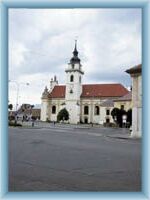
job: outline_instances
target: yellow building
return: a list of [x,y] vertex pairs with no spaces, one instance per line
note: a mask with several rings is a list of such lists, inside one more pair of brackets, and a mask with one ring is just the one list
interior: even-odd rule
[[124,109],[125,111],[129,111],[127,110],[132,109],[132,92],[131,91],[122,97],[118,98],[114,100],[114,107],[121,109]]

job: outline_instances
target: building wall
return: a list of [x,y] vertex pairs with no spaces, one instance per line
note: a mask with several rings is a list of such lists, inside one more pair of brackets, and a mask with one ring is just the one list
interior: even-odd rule
[[122,104],[123,106],[124,104],[124,110],[127,111],[132,108],[132,101],[131,100],[129,101],[117,101],[119,102],[115,101],[114,103],[114,107],[119,108],[120,109]]
[[[49,114],[50,112],[49,116],[50,116],[49,120],[52,121],[57,121],[57,116],[60,110],[64,108],[65,107],[64,103],[65,105],[65,99],[61,99],[57,98],[59,99],[52,99],[50,103]],[[52,113],[52,107],[55,106],[56,106],[56,113]]]
[[[65,99],[61,98],[54,98],[56,99],[51,99],[48,103],[45,99],[42,103],[43,111],[45,112],[41,112],[41,119],[42,121],[46,121],[47,117],[50,121],[57,121],[57,116],[60,110],[64,108],[66,108],[68,111],[70,115],[70,117],[69,122],[72,124],[76,124],[81,122],[85,123],[87,119],[87,123],[102,124],[106,123],[107,120],[105,119],[109,119],[110,123],[113,123],[114,121],[111,115],[111,110],[112,112],[113,107],[105,107],[101,106],[101,103],[107,99],[103,98],[83,98],[79,101],[69,100],[71,101],[66,101]],[[84,107],[87,106],[88,106],[89,110],[88,114],[85,114],[84,111]],[[98,116],[95,112],[95,107],[98,106],[99,108],[99,113]],[[53,114],[52,111],[52,107],[55,106],[56,106],[56,113]],[[106,114],[106,110],[109,110],[109,115]]]
[[[66,92],[65,99],[68,100],[80,100],[80,96],[82,92],[82,86],[80,81],[79,83],[79,80],[80,76],[82,81],[82,75],[77,71],[74,72],[74,71],[70,72],[67,72],[66,75]],[[70,78],[72,74],[74,78],[73,82],[70,81]],[[70,91],[72,88],[73,93],[70,93]],[[76,63],[75,67],[77,65]]]
[[142,79],[141,75],[136,75],[132,76],[132,98],[133,104],[132,119],[133,123],[132,124],[132,131],[131,136],[134,137],[141,137],[142,133]]
[[50,104],[49,99],[45,98],[46,99],[42,99],[41,110],[41,119],[40,117],[41,121],[47,121],[48,118],[49,120],[50,116],[50,111],[49,113]]
[[[85,123],[86,119],[88,123],[102,124],[106,122],[106,117],[107,119],[108,117],[113,124],[113,118],[111,116],[111,109],[112,111],[113,107],[103,107],[100,105],[105,99],[101,98],[103,99],[92,98],[94,99],[86,98],[88,99],[82,99],[81,102],[81,112],[80,117],[82,122]],[[84,114],[84,107],[87,106],[89,107],[89,112],[88,114]],[[98,116],[95,112],[95,107],[98,106],[99,108],[99,113]],[[106,110],[109,109],[110,111],[110,115],[106,115]]]
[[71,100],[69,101],[67,101],[66,104],[66,109],[68,110],[69,114],[69,122],[72,124],[76,124],[80,123],[80,106],[77,101]]
[[[82,79],[82,74],[80,70],[80,64],[76,63],[75,65],[74,63],[74,68],[71,68],[71,65],[68,65],[69,72],[68,70],[66,73],[66,92],[65,97],[66,109],[68,110],[69,114],[69,119],[70,123],[75,124],[80,123],[80,98],[82,91],[82,83],[81,85]],[[73,77],[73,81],[71,81],[71,76]]]
[[[94,109],[96,105],[97,106],[99,107],[99,111],[100,109],[100,103],[101,103],[100,99],[96,99],[95,97],[95,99],[85,98],[86,99],[82,99],[81,102],[81,111],[80,118],[83,123],[85,123],[87,119],[88,124],[89,123],[100,123],[100,113],[99,115],[95,115]],[[84,107],[87,106],[88,106],[88,110],[89,110],[88,114],[85,114],[84,111]]]
[[[101,116],[100,121],[101,123],[99,124],[103,124],[107,122],[107,119],[109,119],[110,123],[114,123],[114,121],[111,115],[111,110],[112,112],[113,107],[101,107]],[[105,114],[107,113],[107,110],[109,110],[109,115]]]

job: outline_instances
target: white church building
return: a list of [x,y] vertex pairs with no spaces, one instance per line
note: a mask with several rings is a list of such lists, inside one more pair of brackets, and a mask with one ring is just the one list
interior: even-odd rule
[[118,83],[114,84],[83,84],[82,81],[84,74],[83,68],[85,68],[81,66],[81,61],[78,56],[77,45],[75,41],[75,48],[74,46],[73,56],[70,60],[69,64],[65,70],[64,74],[66,77],[66,81],[64,85],[59,85],[56,76],[51,79],[49,89],[46,86],[41,98],[42,101],[41,106],[41,120],[44,121],[50,120],[51,121],[57,121],[57,115],[61,109],[66,108],[69,113],[69,123],[73,124],[84,123],[89,123],[102,124],[106,123],[113,122],[112,116],[111,115],[111,111],[114,107],[113,103],[113,99],[121,97],[125,95],[129,92],[124,86]]

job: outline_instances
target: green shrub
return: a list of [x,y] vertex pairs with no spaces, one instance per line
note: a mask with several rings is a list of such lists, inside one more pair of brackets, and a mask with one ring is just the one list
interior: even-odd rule
[[57,116],[57,120],[58,122],[63,121],[65,120],[66,122],[69,118],[69,114],[67,110],[66,109],[65,107],[64,109],[60,110]]
[[17,126],[21,127],[22,125],[18,123],[13,122],[9,122],[9,126],[10,126],[19,127]]
[[8,117],[9,121],[15,120],[15,116],[11,115],[9,116]]

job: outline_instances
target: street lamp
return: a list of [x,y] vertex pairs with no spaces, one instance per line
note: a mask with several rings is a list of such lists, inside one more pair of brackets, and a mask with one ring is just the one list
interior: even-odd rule
[[17,91],[16,100],[16,109],[15,109],[17,113],[18,103],[19,93],[20,85],[23,84],[27,85],[27,86],[31,85],[29,83],[19,82],[13,80],[9,80],[9,82],[15,83],[17,87]]

